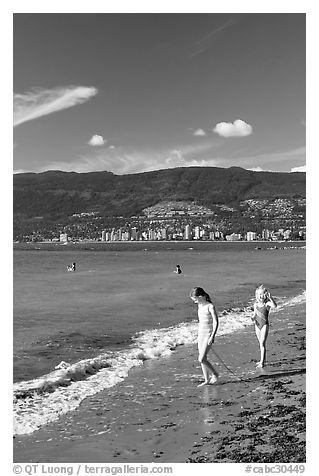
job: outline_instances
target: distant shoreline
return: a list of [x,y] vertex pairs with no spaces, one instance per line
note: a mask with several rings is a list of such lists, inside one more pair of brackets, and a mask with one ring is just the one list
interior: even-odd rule
[[64,246],[68,245],[83,244],[135,244],[160,243],[187,243],[191,244],[198,243],[229,243],[227,244],[236,243],[250,243],[263,244],[270,243],[276,245],[276,244],[291,243],[306,244],[306,240],[299,240],[295,241],[285,240],[278,241],[258,240],[249,241],[245,240],[233,240],[229,241],[225,240],[147,240],[143,241],[133,240],[118,240],[114,241],[87,240],[83,241],[72,241],[64,243],[57,241],[56,242],[50,241],[24,242],[19,242],[13,241],[13,244],[30,244],[34,245],[39,244],[51,244]]

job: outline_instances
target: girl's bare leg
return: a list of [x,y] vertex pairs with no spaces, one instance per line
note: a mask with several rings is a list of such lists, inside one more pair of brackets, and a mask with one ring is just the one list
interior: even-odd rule
[[260,361],[257,365],[257,368],[263,368],[265,364],[266,358],[266,342],[268,334],[269,327],[268,325],[264,325],[261,330],[256,327],[256,334],[259,342],[260,350]]
[[209,380],[211,384],[212,383],[216,381],[219,375],[218,373],[211,363],[206,358],[206,362],[205,362],[209,370],[210,374]]
[[[255,324],[255,331],[258,341],[260,347],[260,330]],[[257,364],[256,367],[259,368],[261,367],[261,358],[260,360]]]
[[207,363],[201,362],[201,366],[204,378],[204,382],[203,382],[197,386],[199,387],[204,385],[208,385],[209,383],[210,378],[209,377],[209,369],[206,364]]
[[218,377],[218,373],[214,368],[207,358],[207,354],[211,347],[212,346],[206,344],[203,350],[203,352],[200,352],[198,361],[200,362],[204,378],[204,382],[197,386],[209,385],[208,384],[216,382],[216,381]]
[[207,359],[206,355],[208,351],[208,347],[207,343],[209,338],[205,335],[200,335],[199,333],[198,340],[198,346],[199,354],[198,361],[200,362],[203,374],[204,380],[204,382],[197,386],[209,385],[209,367],[207,367],[206,363]]

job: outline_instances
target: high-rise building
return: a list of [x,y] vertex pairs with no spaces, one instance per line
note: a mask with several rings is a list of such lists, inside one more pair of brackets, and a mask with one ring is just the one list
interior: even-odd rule
[[253,241],[257,239],[257,235],[256,232],[247,232],[247,241]]
[[134,226],[131,230],[131,239],[134,240],[138,240],[138,234],[136,226],[135,228]]
[[192,232],[191,227],[190,225],[186,225],[185,228],[184,235],[184,239],[187,240],[192,240]]
[[156,232],[154,230],[150,229],[148,233],[148,240],[156,240]]
[[224,235],[223,232],[221,232],[217,230],[215,233],[215,239],[222,240],[224,239]]
[[271,236],[271,232],[267,229],[263,229],[262,232],[262,239],[265,240],[269,240]]
[[61,233],[60,236],[60,242],[62,243],[66,243],[68,240],[68,235],[65,233]]
[[194,230],[194,239],[199,240],[200,238],[200,227],[198,226],[196,226]]

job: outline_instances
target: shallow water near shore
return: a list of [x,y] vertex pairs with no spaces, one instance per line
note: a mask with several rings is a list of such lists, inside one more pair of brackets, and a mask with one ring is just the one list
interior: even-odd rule
[[[86,399],[78,409],[63,416],[58,420],[29,435],[17,437],[15,441],[15,461],[42,462],[146,462],[205,462],[223,460],[232,462],[232,451],[222,451],[222,442],[234,436],[235,449],[238,453],[237,430],[242,436],[240,447],[247,459],[245,443],[250,436],[249,424],[263,423],[263,451],[260,445],[255,447],[251,457],[263,462],[263,452],[273,452],[272,440],[265,430],[269,412],[277,412],[276,417],[268,426],[272,424],[284,435],[285,431],[279,419],[281,408],[286,407],[284,415],[296,409],[304,391],[305,358],[300,339],[304,337],[305,321],[304,304],[291,303],[273,315],[269,341],[269,358],[267,367],[263,370],[254,368],[259,354],[252,326],[230,334],[219,336],[209,358],[220,374],[219,384],[198,388],[197,384],[202,380],[195,344],[185,345],[167,357],[146,362],[143,367],[134,368],[125,380],[114,386]],[[290,461],[303,461],[303,453],[297,445],[303,449],[304,435],[294,423],[292,427],[292,433],[296,439],[295,452]],[[277,462],[289,461],[278,458]],[[228,371],[222,363],[227,363]],[[281,448],[277,445],[276,452]]]
[[[228,336],[250,325],[250,306],[256,285],[262,282],[269,287],[281,306],[303,299],[305,286],[305,251],[302,246],[278,249],[257,249],[255,244],[217,246],[213,244],[188,244],[186,248],[161,243],[159,247],[148,244],[149,250],[135,244],[128,250],[120,245],[114,249],[93,247],[89,250],[77,247],[43,248],[19,247],[15,250],[14,303],[14,324],[16,416],[17,434],[31,433],[50,423],[81,410],[88,400],[95,399],[99,407],[99,397],[106,392],[110,395],[119,387],[130,381],[133,386],[132,395],[126,388],[125,393],[134,401],[134,377],[142,384],[148,372],[154,372],[151,365],[165,366],[169,359],[183,354],[185,346],[193,346],[196,340],[196,308],[188,298],[191,289],[199,284],[211,293],[220,314],[220,335]],[[157,370],[155,388],[165,388],[163,372]],[[76,273],[66,273],[66,265],[74,261],[78,264]],[[55,368],[62,360],[70,364],[67,370]],[[184,273],[179,276],[172,272],[178,262]],[[139,407],[147,403],[147,389]],[[195,378],[199,371],[188,372],[189,378]],[[159,397],[166,401],[169,395],[165,393]],[[100,424],[96,421],[93,431],[97,430]]]

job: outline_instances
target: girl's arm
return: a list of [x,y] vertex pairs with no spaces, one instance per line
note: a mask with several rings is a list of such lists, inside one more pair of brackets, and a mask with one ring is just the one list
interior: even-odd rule
[[277,304],[271,295],[269,291],[267,294],[267,296],[268,300],[266,304],[267,305],[271,307],[272,308],[276,308],[277,306]]
[[219,323],[218,319],[218,315],[215,307],[212,303],[209,307],[209,311],[211,314],[213,318],[213,328],[212,333],[208,341],[208,345],[212,344],[214,341],[215,336],[218,328]]

